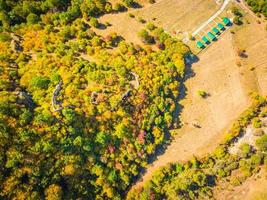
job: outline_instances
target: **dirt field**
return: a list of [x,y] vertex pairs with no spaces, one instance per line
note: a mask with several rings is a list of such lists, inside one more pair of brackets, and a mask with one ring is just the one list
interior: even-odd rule
[[[202,156],[212,151],[219,144],[222,139],[224,134],[230,126],[233,121],[247,108],[250,103],[249,93],[255,91],[263,95],[267,95],[267,65],[266,60],[267,56],[266,33],[264,29],[264,25],[257,24],[254,18],[249,17],[250,23],[237,30],[235,34],[231,34],[228,30],[220,39],[199,55],[199,62],[193,64],[192,69],[196,75],[186,82],[187,94],[185,99],[182,103],[184,107],[181,114],[181,121],[185,124],[182,128],[177,130],[177,135],[167,149],[162,155],[158,156],[157,160],[147,167],[147,171],[137,185],[141,185],[145,181],[151,178],[154,171],[170,162],[184,161],[190,159],[193,155]],[[237,48],[245,48],[248,57],[240,59],[237,53]],[[205,90],[210,96],[205,99],[200,98],[197,93],[200,90]],[[191,122],[199,124],[202,128],[194,128]],[[242,40],[246,38],[251,41],[245,44]],[[237,66],[237,61],[242,63],[241,67]],[[251,67],[256,67],[252,71]]]
[[242,72],[246,78],[254,79],[254,83],[257,85],[249,85],[252,87],[257,87],[258,91],[263,95],[267,95],[267,37],[267,32],[265,29],[265,23],[258,24],[255,18],[250,15],[247,15],[244,21],[248,21],[239,29],[235,30],[236,34],[234,36],[234,45],[235,49],[240,49],[246,51],[247,58],[237,58],[241,65]]
[[[151,178],[152,173],[160,167],[165,165],[170,162],[185,161],[192,157],[193,155],[200,156],[212,151],[220,142],[224,133],[230,126],[232,121],[238,117],[242,111],[244,111],[249,104],[249,96],[247,91],[241,80],[240,70],[235,64],[235,53],[232,46],[232,36],[230,32],[228,32],[216,43],[200,56],[200,59],[198,63],[194,64],[192,68],[195,74],[195,76],[191,78],[186,82],[186,86],[188,93],[185,99],[182,103],[184,106],[181,116],[181,121],[185,124],[182,128],[177,130],[177,135],[163,155],[159,156],[155,162],[147,167],[147,172],[143,177],[143,181],[141,181],[136,185],[141,185],[145,181]],[[210,96],[206,99],[203,99],[197,94],[198,90],[203,90],[209,93]],[[192,127],[192,122],[195,122],[201,126],[201,128],[196,128]]]
[[267,196],[267,174],[265,170],[261,170],[261,172],[260,173],[249,178],[241,185],[233,188],[229,188],[224,190],[215,191],[214,196],[216,200],[249,200],[266,200]]
[[135,43],[136,44],[142,44],[141,40],[139,39],[137,33],[146,25],[139,23],[136,19],[132,18],[130,18],[127,12],[123,12],[125,13],[111,14],[105,15],[98,20],[102,23],[108,22],[112,25],[103,30],[97,29],[95,31],[96,33],[103,36],[107,36],[109,34],[114,32],[123,37],[126,41]]
[[[178,30],[187,32],[188,31],[192,31],[199,25],[213,14],[219,7],[215,0],[160,0],[153,4],[142,3],[143,7],[138,9],[131,9],[127,12],[112,14],[105,15],[99,18],[99,21],[104,24],[108,22],[112,25],[104,29],[95,29],[96,33],[105,36],[112,32],[116,32],[128,41],[138,44],[142,44],[140,40],[137,36],[138,31],[146,26],[138,21],[138,17],[142,17],[148,22],[152,22],[156,25],[160,27],[164,27],[168,31],[172,33],[173,30],[177,31]],[[135,18],[129,18],[129,13],[135,14]]]
[[157,2],[149,7],[143,9],[135,12],[139,16],[140,16],[149,21],[152,21],[153,18],[156,18],[155,23],[156,24],[171,32],[171,31],[175,30],[186,31],[192,31],[195,27],[199,25],[212,15],[220,6],[213,0],[178,0],[180,1],[174,0],[162,0]]
[[[192,69],[195,75],[186,82],[187,94],[185,99],[181,102],[184,107],[181,114],[181,121],[185,124],[181,129],[175,130],[178,134],[162,155],[158,156],[157,160],[147,167],[147,170],[142,178],[134,187],[143,184],[146,180],[150,179],[154,171],[170,162],[185,161],[191,158],[193,155],[202,156],[212,151],[220,142],[224,134],[231,125],[234,120],[247,108],[250,103],[249,92],[256,91],[263,95],[267,95],[267,41],[266,32],[263,25],[257,23],[254,17],[250,16],[246,18],[251,24],[246,23],[240,28],[234,28],[235,34],[231,34],[230,31],[226,31],[217,41],[199,55],[199,62],[193,64]],[[128,12],[122,13],[106,15],[98,19],[102,23],[108,22],[113,25],[102,30],[97,30],[97,33],[104,36],[112,32],[116,32],[128,41],[138,44],[142,44],[137,36],[137,32],[146,25],[137,22],[138,15],[149,21],[155,18],[154,23],[168,30],[174,30],[191,31],[203,21],[209,17],[219,7],[214,0],[162,0],[152,5],[146,4],[142,9],[133,9]],[[203,100],[197,93],[200,90],[205,90],[210,96]],[[240,58],[237,54],[238,49],[245,49],[247,58]],[[201,128],[192,127],[192,123],[200,124]],[[128,14],[129,12],[134,14],[137,18],[130,18]]]

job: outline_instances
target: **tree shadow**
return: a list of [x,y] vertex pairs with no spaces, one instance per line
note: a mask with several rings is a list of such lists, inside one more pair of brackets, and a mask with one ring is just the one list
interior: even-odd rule
[[141,6],[138,2],[133,2],[131,5],[132,8],[138,9],[142,8],[142,4]]
[[105,30],[107,27],[105,24],[101,23],[99,23],[97,28],[101,30]]

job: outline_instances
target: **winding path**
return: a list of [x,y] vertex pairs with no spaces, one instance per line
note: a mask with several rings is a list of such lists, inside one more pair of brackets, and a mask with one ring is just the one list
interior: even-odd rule
[[220,9],[212,16],[199,27],[192,33],[192,36],[195,36],[203,29],[211,22],[219,16],[225,9],[230,2],[232,0],[224,0],[224,1]]

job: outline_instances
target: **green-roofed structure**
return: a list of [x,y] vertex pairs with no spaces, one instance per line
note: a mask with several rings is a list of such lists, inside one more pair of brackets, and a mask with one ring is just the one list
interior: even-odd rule
[[204,37],[203,35],[202,40],[205,44],[208,44],[209,42],[208,38],[205,36]]
[[225,17],[223,18],[223,22],[225,25],[229,25],[231,22],[229,18]]
[[207,36],[208,34],[208,36],[211,40],[215,40],[217,38],[214,36],[215,35],[210,32],[208,32]]
[[220,31],[221,29],[221,31],[225,29],[224,25],[220,23],[217,24],[219,25],[217,25],[219,29]]
[[220,32],[215,26],[212,30],[213,32],[214,33],[218,35]]
[[200,41],[197,42],[197,47],[201,49],[205,48],[205,45]]

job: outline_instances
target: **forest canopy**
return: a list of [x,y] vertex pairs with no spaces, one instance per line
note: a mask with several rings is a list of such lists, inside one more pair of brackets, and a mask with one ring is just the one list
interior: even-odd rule
[[153,51],[150,46],[141,46],[128,43],[115,33],[103,38],[95,33],[93,25],[97,16],[112,11],[111,3],[103,0],[82,0],[8,1],[0,0],[0,141],[0,198],[9,199],[19,198],[42,199],[79,199],[121,199],[133,181],[138,176],[140,169],[146,165],[149,158],[169,134],[168,129],[174,125],[173,113],[177,110],[177,101],[185,70],[184,57],[190,50],[181,42],[171,37],[160,28],[152,27],[150,34],[161,48]]

